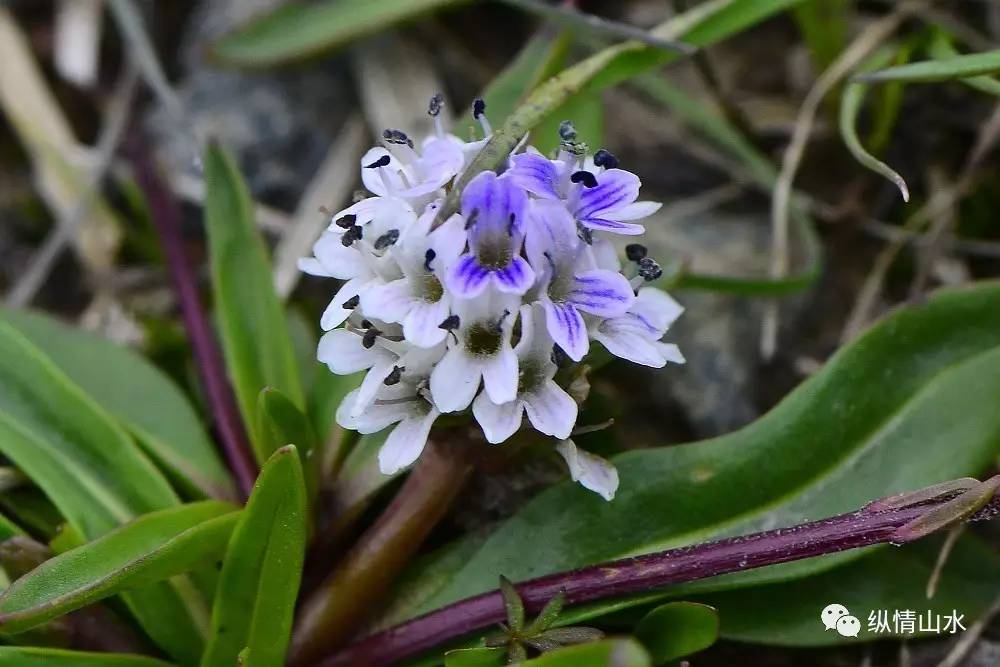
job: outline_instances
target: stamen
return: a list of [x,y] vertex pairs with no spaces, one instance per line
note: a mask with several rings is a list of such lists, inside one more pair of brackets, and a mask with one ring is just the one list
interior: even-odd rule
[[376,339],[382,332],[374,327],[372,327],[366,330],[362,338],[362,344],[364,348],[369,349],[373,347]]
[[647,257],[647,248],[640,244],[634,243],[632,244],[628,244],[625,249],[627,257],[629,261],[638,262]]
[[415,147],[413,142],[403,131],[396,129],[386,129],[383,133],[383,138],[388,144],[405,145],[411,148]]
[[373,326],[369,319],[362,319],[360,326],[365,329],[369,329]]
[[335,221],[336,226],[340,227],[344,229],[348,229],[352,227],[356,222],[356,215],[348,214],[339,219]]
[[584,170],[576,171],[571,175],[570,180],[573,183],[582,183],[585,187],[590,188],[596,187],[598,183],[595,176],[591,172]]
[[344,302],[342,305],[342,308],[352,310],[359,306],[360,299],[360,295],[355,295]]
[[374,244],[374,249],[381,251],[397,242],[400,233],[398,229],[392,229],[381,236],[377,238]]
[[458,315],[452,314],[439,324],[439,328],[443,329],[450,332],[460,327],[460,319]]
[[434,118],[435,132],[437,137],[444,137],[444,131],[440,115],[440,113],[444,105],[444,98],[441,93],[437,93],[432,96],[429,104],[428,113],[430,115]]
[[392,370],[388,376],[384,379],[383,383],[387,386],[392,386],[400,382],[402,373],[406,367],[394,366]]
[[355,224],[348,228],[342,236],[341,239],[342,245],[349,247],[356,241],[363,239],[363,228],[360,226]]
[[431,266],[431,262],[435,259],[436,255],[436,251],[432,248],[428,248],[425,253],[424,267],[426,272],[433,272],[433,268]]
[[383,155],[383,156],[371,163],[364,167],[370,169],[384,167],[389,165],[391,161],[390,155]]
[[480,99],[476,99],[473,105],[473,117],[480,122],[485,137],[492,134],[492,128],[485,114],[486,104],[484,100]]
[[639,275],[647,281],[652,281],[661,277],[663,272],[661,267],[656,261],[649,257],[643,257],[638,261]]
[[582,240],[588,245],[593,245],[593,230],[585,226],[578,221],[577,224],[578,237]]
[[502,327],[503,323],[508,316],[510,316],[511,312],[510,310],[505,308],[503,312],[496,322],[491,328],[493,333],[497,335],[502,334]]
[[569,143],[575,142],[577,138],[577,132],[573,124],[570,120],[564,120],[559,124],[558,133],[561,141]]
[[477,207],[471,211],[465,223],[464,229],[468,230],[475,224],[478,217],[479,211]]
[[569,359],[567,354],[557,345],[553,345],[550,356],[550,360],[558,367],[564,366]]
[[594,155],[594,164],[599,167],[604,167],[608,169],[613,169],[618,167],[619,161],[612,153],[604,149],[599,149]]

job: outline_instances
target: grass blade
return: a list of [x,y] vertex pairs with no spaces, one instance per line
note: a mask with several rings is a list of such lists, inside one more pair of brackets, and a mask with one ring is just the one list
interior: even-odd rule
[[934,82],[964,79],[1000,72],[1000,49],[987,52],[963,55],[935,60],[917,62],[858,75],[854,77],[854,81],[873,83],[887,81]]

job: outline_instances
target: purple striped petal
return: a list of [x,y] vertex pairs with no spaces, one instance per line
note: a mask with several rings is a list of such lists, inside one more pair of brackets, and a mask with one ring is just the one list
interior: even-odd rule
[[527,202],[527,196],[524,191],[507,178],[499,178],[494,172],[483,172],[474,178],[463,191],[461,199],[461,212],[467,223],[474,214],[475,218],[469,232],[470,244],[475,250],[481,242],[496,242],[501,238],[516,236],[518,240],[523,232],[524,222],[523,218]]
[[607,318],[620,316],[630,308],[636,298],[628,281],[622,274],[600,269],[578,273],[574,278],[574,287],[567,296],[566,301],[582,311]]
[[632,236],[643,234],[645,230],[643,226],[639,224],[596,218],[581,218],[580,221],[585,227],[595,230]]
[[517,255],[507,267],[493,271],[492,275],[495,284],[500,291],[505,293],[521,295],[528,291],[535,281],[535,274],[527,261]]
[[491,274],[490,270],[482,266],[474,255],[468,254],[462,257],[448,273],[446,279],[447,287],[454,293],[462,298],[472,298],[480,295],[485,289]]
[[515,184],[539,197],[547,199],[558,199],[559,170],[553,162],[541,155],[533,153],[525,153],[511,157],[512,167],[507,173]]
[[582,317],[572,304],[557,304],[548,300],[544,305],[546,313],[546,326],[555,343],[573,360],[579,362],[589,350],[589,343],[587,331]]
[[635,201],[638,196],[640,185],[640,180],[635,174],[621,169],[612,169],[596,175],[598,185],[592,188],[583,187],[580,192],[579,199],[576,210],[576,217],[581,220],[601,217],[600,213],[623,207]]

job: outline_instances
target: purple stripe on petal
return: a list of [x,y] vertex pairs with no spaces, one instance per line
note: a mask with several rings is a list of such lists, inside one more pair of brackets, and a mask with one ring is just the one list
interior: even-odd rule
[[582,219],[598,216],[602,212],[615,209],[629,204],[635,201],[638,196],[640,184],[638,177],[630,172],[619,169],[613,169],[604,172],[597,177],[598,185],[592,188],[582,188],[576,212],[577,218]]
[[580,218],[581,224],[590,229],[630,236],[640,235],[644,233],[644,227],[640,224],[595,218]]
[[551,199],[559,199],[557,185],[559,181],[559,175],[555,165],[549,159],[531,152],[511,157],[513,167],[507,172],[514,183],[539,197]]
[[[511,231],[520,233],[524,226],[523,216],[527,201],[527,194],[508,178],[498,178],[494,172],[483,172],[474,178],[466,187],[462,194],[461,208],[463,216],[468,221],[475,211],[475,219],[469,231],[470,244],[475,248],[482,242],[490,241],[494,242],[497,238],[510,236]],[[513,215],[514,225],[512,230],[511,217]]]
[[494,271],[493,275],[496,286],[502,292],[521,295],[531,288],[535,279],[534,271],[523,258],[518,256],[506,267]]
[[471,298],[477,296],[483,292],[487,284],[491,272],[479,264],[475,256],[465,254],[449,272],[446,281],[448,288],[462,298]]
[[585,312],[603,317],[616,317],[624,314],[633,303],[635,297],[628,280],[621,274],[604,270],[594,270],[581,273],[574,278],[574,287],[567,297],[567,302]]
[[546,326],[554,342],[574,361],[580,361],[589,349],[589,343],[585,326],[582,317],[572,304],[557,304],[550,301],[545,303],[546,319]]

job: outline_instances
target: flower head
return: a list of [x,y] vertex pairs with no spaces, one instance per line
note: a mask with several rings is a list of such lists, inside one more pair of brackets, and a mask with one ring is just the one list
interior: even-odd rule
[[639,244],[629,244],[625,269],[605,235],[640,235],[644,229],[637,221],[659,209],[658,203],[638,201],[639,177],[618,167],[617,158],[602,149],[589,158],[568,122],[559,128],[564,148],[551,160],[530,147],[511,155],[504,170],[473,175],[461,193],[459,211],[439,223],[444,198],[489,139],[491,129],[480,100],[473,107],[484,137],[466,142],[445,131],[440,121],[441,96],[433,97],[428,113],[435,119],[436,133],[417,144],[401,130],[389,129],[382,134],[383,145],[367,152],[361,161],[362,180],[371,195],[333,215],[329,226],[299,266],[305,273],[344,280],[320,320],[324,333],[317,357],[338,375],[365,371],[364,381],[339,405],[337,422],[365,434],[392,428],[378,456],[382,471],[391,475],[417,460],[439,414],[470,411],[489,443],[500,444],[527,427],[551,438],[575,480],[610,500],[619,482],[612,464],[577,448],[569,438],[575,429],[579,405],[565,388],[561,366],[583,360],[595,340],[616,356],[651,367],[684,362],[676,346],[660,341],[682,309],[666,293],[644,284],[659,277],[659,267]]

